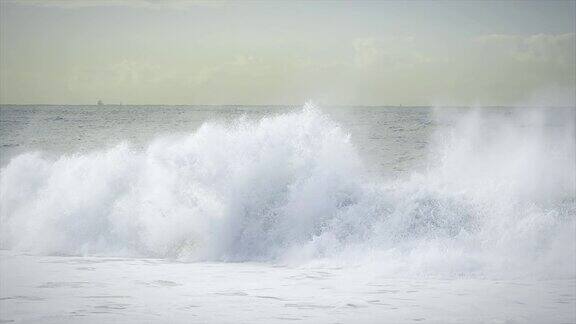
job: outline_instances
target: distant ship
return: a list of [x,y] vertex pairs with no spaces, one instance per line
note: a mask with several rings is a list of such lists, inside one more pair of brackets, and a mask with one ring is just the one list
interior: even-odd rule
[[101,101],[103,100],[98,100],[97,105],[100,106],[104,105],[105,104]]

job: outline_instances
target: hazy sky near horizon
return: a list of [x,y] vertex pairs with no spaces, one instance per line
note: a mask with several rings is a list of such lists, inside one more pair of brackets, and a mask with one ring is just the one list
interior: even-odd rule
[[517,103],[536,92],[552,88],[574,92],[576,88],[576,7],[574,1],[430,2],[407,2],[385,1],[351,2],[311,1],[233,2],[149,1],[139,0],[33,1],[5,0],[0,3],[0,103],[92,104],[100,99],[107,103],[146,104],[298,104],[308,100],[329,104],[399,105],[464,104],[504,105]]

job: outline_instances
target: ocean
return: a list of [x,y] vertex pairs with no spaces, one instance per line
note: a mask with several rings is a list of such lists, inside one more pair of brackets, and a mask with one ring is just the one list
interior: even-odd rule
[[117,105],[89,106],[0,106],[0,318],[3,322],[92,323],[96,322],[277,323],[296,321],[307,323],[576,323],[576,108],[525,107],[333,107],[308,104],[301,106],[139,106]]

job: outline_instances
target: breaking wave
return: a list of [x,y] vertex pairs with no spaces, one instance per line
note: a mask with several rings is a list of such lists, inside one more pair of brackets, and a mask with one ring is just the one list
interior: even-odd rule
[[144,150],[133,149],[127,144],[96,152],[50,158],[37,152],[16,156],[1,170],[0,195],[1,247],[43,254],[128,256],[174,258],[197,261],[258,261],[297,264],[308,262],[370,263],[387,273],[442,275],[515,275],[574,276],[576,264],[576,186],[574,110],[567,109],[562,112],[568,118],[557,118],[560,124],[550,126],[550,119],[542,110],[523,113],[520,119],[489,119],[481,109],[465,114],[436,111],[436,128],[428,168],[404,178],[391,180],[378,179],[366,172],[350,138],[342,128],[314,107],[307,107],[299,111],[252,121],[240,119],[231,124],[206,123],[194,133],[184,136],[157,139]]

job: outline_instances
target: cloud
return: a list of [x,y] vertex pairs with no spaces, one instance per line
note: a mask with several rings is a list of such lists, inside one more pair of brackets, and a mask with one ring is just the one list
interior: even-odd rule
[[80,64],[72,66],[69,71],[63,72],[63,76],[65,84],[65,94],[72,96],[89,96],[94,99],[99,97],[107,102],[119,102],[127,100],[126,96],[132,95],[136,95],[140,97],[145,97],[155,93],[172,75],[160,66],[149,61],[143,60],[123,59],[118,61],[103,65],[91,63]]
[[354,41],[353,45],[355,52],[354,62],[357,67],[361,68],[365,68],[377,65],[381,63],[383,59],[384,54],[382,46],[378,40],[374,38],[359,38]]
[[385,38],[375,38],[371,37],[363,38],[358,38],[353,41],[354,55],[354,64],[357,68],[364,69],[399,69],[412,68],[420,64],[431,62],[431,58],[421,53],[415,46],[415,40],[413,36],[406,36],[404,37],[396,36]]
[[45,7],[53,7],[67,9],[71,9],[97,7],[129,7],[147,9],[167,9],[182,10],[200,6],[209,7],[221,7],[230,3],[227,1],[205,1],[183,0],[164,0],[162,1],[150,0],[69,0],[8,0],[7,3],[19,5]]
[[488,54],[503,54],[516,61],[532,63],[549,63],[566,66],[575,64],[576,49],[576,38],[574,33],[567,33],[563,34],[546,34],[524,35],[496,34],[480,36],[474,40],[482,45]]

